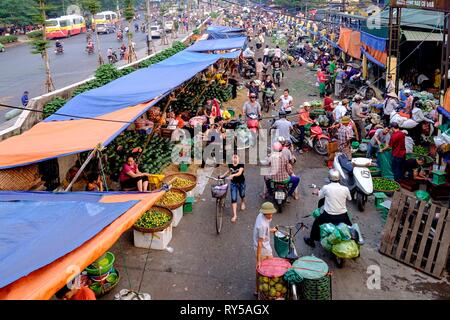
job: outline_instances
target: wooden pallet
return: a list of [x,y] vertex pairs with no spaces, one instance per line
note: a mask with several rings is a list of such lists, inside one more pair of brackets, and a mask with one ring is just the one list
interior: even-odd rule
[[[383,232],[379,252],[436,278],[442,278],[449,254],[450,242],[450,210],[446,208],[418,200],[413,196],[405,194],[401,192],[395,192],[392,203]],[[434,229],[432,227],[433,219],[436,214],[440,214]]]

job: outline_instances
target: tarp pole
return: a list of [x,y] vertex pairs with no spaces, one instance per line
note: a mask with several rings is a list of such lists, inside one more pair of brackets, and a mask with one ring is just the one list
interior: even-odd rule
[[92,150],[88,157],[80,168],[77,172],[75,176],[72,180],[68,186],[64,191],[64,192],[68,192],[72,187],[88,164],[95,155],[98,150],[101,150],[101,144],[99,144]]

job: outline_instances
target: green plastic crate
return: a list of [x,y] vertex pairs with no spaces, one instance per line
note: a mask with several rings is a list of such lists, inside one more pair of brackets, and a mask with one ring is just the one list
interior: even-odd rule
[[445,184],[446,182],[446,173],[443,171],[438,171],[434,170],[433,172],[432,170],[433,175],[432,182],[433,184],[438,185]]
[[187,172],[189,167],[190,166],[186,163],[181,163],[179,166],[179,171],[182,172]]
[[387,199],[387,195],[385,193],[381,192],[376,192],[374,193],[375,199],[375,207],[378,209],[385,209],[381,204]]
[[187,196],[186,201],[183,207],[183,212],[184,214],[188,213],[192,213],[193,211],[193,209],[194,197],[188,197]]

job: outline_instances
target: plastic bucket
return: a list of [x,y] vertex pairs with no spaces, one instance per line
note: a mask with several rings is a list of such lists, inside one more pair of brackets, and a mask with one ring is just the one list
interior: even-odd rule
[[235,111],[231,109],[226,110],[229,112],[232,118],[236,117],[235,116]]
[[277,236],[275,233],[274,238],[274,247],[277,254],[280,258],[284,258],[287,257],[289,250],[289,241],[288,237],[284,236],[285,235]]
[[415,192],[415,194],[418,200],[425,201],[429,201],[430,199],[430,195],[427,191],[421,190],[419,190]]

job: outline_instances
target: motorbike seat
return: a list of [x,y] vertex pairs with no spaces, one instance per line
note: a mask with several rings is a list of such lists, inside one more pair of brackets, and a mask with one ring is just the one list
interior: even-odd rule
[[273,181],[272,179],[272,183],[274,186],[281,185],[288,185],[290,182],[290,178],[287,179],[283,181]]

